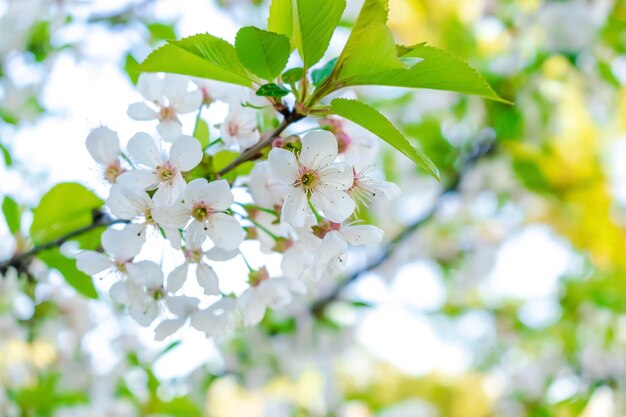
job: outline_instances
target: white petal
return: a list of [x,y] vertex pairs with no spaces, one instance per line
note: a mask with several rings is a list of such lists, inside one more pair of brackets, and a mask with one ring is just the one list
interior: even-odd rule
[[109,291],[111,297],[116,303],[121,304],[129,304],[129,298],[127,285],[127,281],[123,280],[119,280],[114,283],[111,287]]
[[140,252],[145,241],[143,236],[138,236],[131,230],[120,230],[109,228],[102,234],[101,241],[103,247],[106,252],[112,255],[117,262],[126,262],[132,259]]
[[146,121],[153,120],[157,119],[159,115],[156,111],[149,107],[143,102],[137,102],[129,105],[127,112],[128,116],[132,119],[142,121]]
[[341,223],[351,215],[354,211],[356,206],[354,200],[344,191],[337,190],[330,187],[321,187],[311,195],[311,201],[315,208],[320,211],[331,221],[337,223]]
[[167,298],[166,302],[169,310],[171,312],[178,317],[183,318],[189,317],[193,313],[197,310],[199,304],[199,300],[195,298],[191,297],[183,296],[172,296]]
[[160,152],[157,147],[153,138],[145,132],[139,132],[132,137],[129,141],[127,147],[129,154],[139,162],[149,167],[154,168],[163,164],[163,159]]
[[340,257],[347,252],[348,248],[347,243],[340,235],[339,233],[334,231],[329,233],[324,237],[316,255],[316,262],[323,264],[328,263]]
[[152,215],[155,221],[160,225],[175,229],[180,229],[185,227],[191,217],[191,214],[187,206],[181,203],[177,203],[170,206],[157,206],[152,211]]
[[201,146],[197,139],[193,137],[184,135],[177,138],[170,151],[170,161],[182,171],[184,172],[189,171],[196,167],[201,161],[203,157],[203,154]]
[[368,245],[380,243],[381,240],[384,233],[381,229],[372,225],[353,225],[349,226],[345,226],[341,227],[340,232],[347,240],[351,245]]
[[140,169],[129,171],[124,173],[117,178],[117,183],[129,187],[138,189],[143,190],[149,189],[155,187],[160,181],[159,177],[153,172],[148,170]]
[[117,133],[106,127],[101,127],[92,130],[86,140],[86,146],[89,153],[95,161],[105,166],[116,160],[121,152]]
[[201,247],[204,242],[206,241],[207,235],[204,224],[199,222],[193,219],[192,221],[186,230],[186,241],[193,245],[195,247]]
[[189,264],[186,262],[181,265],[177,267],[168,275],[167,282],[167,291],[173,293],[177,292],[182,287],[186,280],[188,275],[188,270]]
[[159,315],[159,311],[158,304],[153,301],[149,301],[142,303],[134,303],[130,306],[129,313],[132,318],[140,325],[146,327],[150,326]]
[[213,213],[206,222],[207,234],[216,246],[228,251],[238,248],[244,237],[244,231],[240,223],[233,217],[224,213]]
[[321,181],[326,184],[341,190],[347,190],[352,187],[354,180],[354,174],[352,166],[347,163],[333,163],[319,171]]
[[257,295],[252,292],[248,293],[251,295],[246,296],[246,293],[253,290],[249,289],[239,298],[243,300],[242,307],[244,311],[244,324],[247,326],[253,326],[258,324],[263,318],[265,314],[266,310],[266,305],[264,301]]
[[161,120],[157,126],[157,131],[163,140],[167,142],[173,142],[182,135],[182,125],[179,121],[175,120]]
[[164,276],[161,267],[152,261],[145,260],[127,265],[128,272],[128,276],[136,282],[146,286],[150,290],[161,288],[163,286]]
[[161,322],[155,329],[155,341],[162,341],[176,332],[186,323],[186,319],[166,319]]
[[303,165],[315,169],[322,168],[336,160],[338,152],[338,146],[336,138],[332,133],[325,130],[316,130],[306,134],[302,139],[302,149],[299,158]]
[[176,228],[172,228],[165,226],[161,226],[165,235],[173,249],[180,250],[182,247],[182,241],[180,231]]
[[209,195],[208,190],[208,181],[204,178],[198,178],[193,180],[188,183],[185,192],[185,200],[186,204],[191,205],[202,202],[205,202]]
[[202,287],[206,295],[220,295],[219,284],[219,280],[217,275],[213,269],[209,266],[205,264],[201,263],[197,265],[196,277],[198,284]]
[[270,151],[268,157],[269,165],[276,180],[284,184],[290,185],[294,183],[298,177],[298,164],[295,155],[291,152],[284,149],[275,148]]
[[170,105],[174,105],[175,106],[179,103],[186,93],[188,88],[189,78],[185,76],[177,74],[165,74],[164,78],[163,78],[161,83],[162,93],[168,100]]
[[205,310],[200,310],[191,315],[190,319],[190,323],[192,327],[196,329],[205,333],[207,337],[213,336],[216,332],[220,330],[218,327],[219,319],[209,308]]
[[156,207],[163,206],[169,206],[177,203],[180,199],[181,195],[179,189],[176,185],[171,182],[167,182],[161,184],[153,196],[153,201]]
[[232,259],[239,255],[240,251],[238,249],[229,251],[223,249],[216,246],[205,252],[205,255],[208,259],[216,261],[227,261]]
[[203,195],[203,198],[210,208],[214,210],[227,210],[233,203],[234,197],[230,187],[226,180],[217,180],[209,183],[206,189],[206,195]]
[[100,253],[92,251],[85,251],[80,253],[76,257],[76,264],[77,268],[88,275],[92,276],[100,273],[114,266],[114,264],[112,260],[106,256]]
[[281,220],[295,227],[303,227],[311,211],[308,205],[308,200],[305,193],[298,189],[292,189],[286,197],[282,207],[281,216]]
[[145,99],[150,102],[161,102],[162,98],[162,91],[161,87],[162,81],[156,74],[150,73],[142,73],[139,77],[137,85],[138,90]]
[[111,187],[110,194],[105,203],[113,215],[119,218],[129,220],[144,214],[151,204],[151,200],[149,196],[146,192],[121,185],[116,184]]
[[203,100],[203,96],[202,92],[198,89],[186,92],[174,105],[176,109],[177,113],[182,114],[190,113],[199,109],[201,105]]

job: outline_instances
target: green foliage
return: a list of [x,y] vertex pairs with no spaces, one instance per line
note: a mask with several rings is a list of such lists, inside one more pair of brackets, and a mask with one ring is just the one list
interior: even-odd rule
[[177,41],[172,41],[156,50],[139,65],[139,70],[146,72],[168,72],[211,79],[251,87],[251,80],[249,75],[238,59],[235,48],[226,41],[208,34],[199,34]]
[[22,211],[19,205],[9,196],[5,196],[2,203],[2,210],[8,227],[12,235],[18,234],[20,230],[21,218]]
[[32,239],[35,244],[46,243],[84,227],[88,226],[93,223],[94,211],[102,207],[103,201],[82,185],[75,183],[61,183],[52,188],[48,193],[43,196],[39,205],[33,212],[33,221],[30,231]]
[[7,147],[3,145],[0,142],[0,152],[1,152],[6,166],[9,167],[13,165],[12,157]]
[[345,0],[274,0],[271,5],[268,26],[270,31],[283,34],[290,38],[293,47],[297,48],[306,68],[313,66],[321,59],[328,48],[331,38],[340,20],[346,5]]
[[126,55],[124,68],[126,72],[133,84],[137,84],[138,78],[140,73],[139,68],[139,63],[130,53]]
[[[238,152],[225,150],[219,152],[214,155],[212,159],[213,167],[213,171],[216,173],[227,166],[239,156]],[[229,182],[233,182],[237,177],[242,176],[249,174],[254,166],[253,162],[249,161],[240,165],[235,169],[231,171],[223,177],[229,181]]]
[[71,286],[79,293],[87,298],[96,299],[98,298],[98,294],[95,288],[91,277],[77,269],[75,260],[67,258],[60,252],[59,248],[53,248],[40,253],[38,256],[48,267],[55,269],[61,274],[67,283]]
[[23,388],[11,393],[14,400],[19,407],[22,416],[52,417],[56,409],[65,406],[70,406],[88,402],[88,396],[86,392],[70,391],[62,391],[59,383],[61,376],[54,374],[43,374],[38,379],[37,384],[29,384]]
[[271,84],[266,84],[262,86],[256,91],[256,95],[260,96],[273,97],[282,97],[287,95],[291,92],[289,90],[283,87],[273,83],[269,83]]
[[439,179],[439,172],[437,168],[429,158],[421,151],[413,147],[407,140],[389,120],[375,109],[359,101],[346,99],[334,99],[331,104],[331,112],[360,125],[381,138],[413,161],[436,178]]
[[249,26],[240,29],[236,36],[235,45],[236,52],[239,59],[246,69],[258,76],[266,80],[270,81],[276,78],[285,67],[289,58],[291,52],[289,40],[286,36],[262,30],[254,27]]
[[298,67],[287,70],[283,73],[281,77],[284,82],[290,84],[294,84],[299,81],[305,76],[305,72],[303,68],[299,67]]
[[194,130],[193,135],[200,143],[203,149],[209,145],[210,141],[210,132],[209,127],[206,121],[198,117]]
[[173,25],[169,24],[161,23],[149,23],[147,27],[154,41],[155,40],[164,40],[168,41],[171,40],[176,39],[176,33]]
[[326,63],[323,67],[317,69],[312,71],[311,76],[314,85],[317,86],[319,85],[327,79],[333,71],[338,60],[338,58],[334,58]]

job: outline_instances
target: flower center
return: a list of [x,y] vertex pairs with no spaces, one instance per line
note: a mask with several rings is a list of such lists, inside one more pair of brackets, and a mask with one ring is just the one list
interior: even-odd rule
[[128,272],[125,262],[118,262],[116,265],[117,270],[123,274],[127,274]]
[[176,175],[177,171],[177,169],[168,162],[165,165],[156,167],[156,172],[162,182],[166,182],[170,180]]
[[228,123],[228,129],[227,129],[230,136],[237,136],[239,133],[239,125],[236,123],[232,121]]
[[152,299],[156,301],[157,301],[161,300],[165,298],[165,291],[163,287],[159,287],[159,288],[154,289],[151,294]]
[[198,221],[201,222],[206,221],[209,216],[212,212],[212,210],[202,203],[199,205],[195,206],[192,210],[192,217]]
[[104,174],[105,179],[110,183],[112,184],[116,182],[117,177],[122,174],[124,170],[121,166],[119,160],[116,160],[112,162],[106,167]]
[[294,186],[302,188],[304,192],[306,192],[308,196],[313,192],[319,183],[319,176],[317,172],[303,167],[298,178],[294,184]]
[[185,253],[185,257],[189,262],[198,264],[201,262],[203,254],[201,250],[202,249],[196,249],[192,250],[186,250]]
[[159,118],[160,120],[169,121],[173,121],[177,120],[176,114],[176,110],[173,107],[170,106],[166,107],[162,107],[160,110],[159,114]]
[[156,224],[156,223],[152,215],[152,209],[147,207],[144,213],[145,220],[147,224]]

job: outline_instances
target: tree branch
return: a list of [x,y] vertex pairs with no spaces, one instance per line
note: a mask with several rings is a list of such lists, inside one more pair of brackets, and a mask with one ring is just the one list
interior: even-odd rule
[[273,140],[277,137],[290,125],[304,118],[305,116],[295,111],[291,112],[287,111],[284,114],[285,117],[281,123],[269,136],[262,140],[252,147],[246,150],[238,157],[223,169],[219,171],[219,175],[222,176],[234,169],[245,162],[255,159],[265,148],[271,146]]
[[52,241],[40,245],[36,245],[26,252],[18,253],[12,257],[0,263],[0,274],[4,275],[8,269],[12,267],[18,270],[25,270],[35,256],[40,253],[46,250],[58,247],[73,239],[98,228],[120,223],[128,223],[128,220],[112,219],[98,210],[94,215],[94,221],[88,225],[70,232]]
[[357,280],[366,273],[374,270],[382,265],[393,256],[397,248],[415,233],[419,229],[430,221],[438,211],[442,203],[444,196],[457,190],[463,177],[469,168],[475,164],[478,160],[494,152],[495,147],[493,142],[487,142],[476,147],[471,154],[466,157],[464,163],[455,176],[436,199],[436,201],[428,212],[418,220],[407,226],[398,234],[387,243],[379,256],[360,270],[355,271],[337,284],[330,293],[314,302],[310,308],[311,313],[316,316],[320,316],[329,304],[339,299],[343,290]]

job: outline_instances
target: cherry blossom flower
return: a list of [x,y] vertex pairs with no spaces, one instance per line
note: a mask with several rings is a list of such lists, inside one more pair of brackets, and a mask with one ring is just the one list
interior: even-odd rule
[[189,136],[180,136],[173,144],[167,158],[159,151],[152,137],[145,133],[138,133],[129,140],[128,147],[129,153],[141,164],[147,168],[136,169],[119,176],[119,183],[128,186],[148,190],[157,189],[153,197],[154,205],[170,205],[178,201],[183,194],[186,187],[186,183],[182,176],[182,172],[190,171],[201,162],[203,155],[200,143],[194,138]]
[[104,178],[111,184],[115,183],[117,179],[125,170],[122,168],[120,160],[121,151],[119,143],[119,139],[117,133],[110,129],[105,127],[99,127],[91,131],[86,140],[86,146],[89,153],[102,169]]
[[239,305],[243,312],[244,318],[244,325],[251,326],[258,324],[263,318],[267,308],[278,309],[285,307],[292,302],[293,294],[305,294],[306,288],[302,282],[293,279],[282,277],[272,278],[264,277],[243,292],[238,301]]
[[200,245],[208,238],[218,247],[227,251],[235,250],[243,241],[244,233],[242,226],[235,218],[225,212],[233,203],[234,198],[227,181],[223,180],[214,181],[209,183],[206,179],[200,178],[192,181],[186,187],[184,202],[167,207],[156,207],[153,211],[153,216],[159,223],[175,228],[184,228],[191,218],[191,222],[186,229],[186,239]]
[[140,325],[146,327],[152,324],[164,308],[167,293],[164,287],[164,276],[160,267],[150,261],[150,269],[147,274],[142,275],[140,282],[130,281],[127,286],[128,302],[130,306],[129,311],[130,316]]
[[126,230],[108,229],[102,234],[101,241],[102,245],[107,255],[93,251],[83,251],[76,256],[77,268],[89,275],[94,276],[102,274],[117,276],[118,278],[111,288],[111,295],[116,302],[124,304],[128,301],[126,283],[128,277],[137,282],[144,276],[154,272],[154,263],[147,261],[133,263],[133,259],[141,250],[144,240],[140,238],[132,231]]
[[139,235],[144,234],[147,228],[151,228],[158,234],[161,227],[174,249],[181,249],[181,239],[179,230],[159,225],[154,219],[151,212],[154,208],[154,203],[150,197],[145,191],[116,184],[111,187],[110,194],[105,203],[113,215],[121,219],[128,220],[134,220],[138,222],[127,226],[127,228],[137,227],[135,229]]
[[281,219],[295,227],[300,227],[304,225],[308,216],[312,214],[309,202],[330,220],[338,223],[343,221],[354,212],[355,204],[351,197],[345,192],[353,185],[352,167],[345,163],[335,163],[338,154],[336,138],[328,131],[319,130],[311,132],[304,136],[302,140],[302,150],[297,156],[285,149],[275,148],[270,151],[269,158],[270,166],[277,180],[291,187],[282,208]]
[[203,102],[203,95],[199,88],[188,92],[188,78],[178,75],[168,74],[161,78],[155,74],[142,73],[139,78],[137,86],[140,93],[151,105],[141,102],[131,104],[128,109],[128,115],[135,120],[160,120],[157,129],[162,138],[167,141],[172,141],[182,135],[182,126],[177,115],[197,111]]
[[367,166],[359,171],[353,170],[353,183],[348,192],[354,200],[365,206],[369,205],[374,198],[378,196],[383,196],[390,200],[399,196],[401,192],[399,187],[394,183],[386,181],[373,179],[371,176],[372,166]]
[[222,141],[227,145],[234,145],[239,149],[246,149],[256,144],[260,139],[260,133],[258,127],[257,116],[257,112],[254,108],[245,107],[237,103],[231,105],[229,113],[220,128]]

